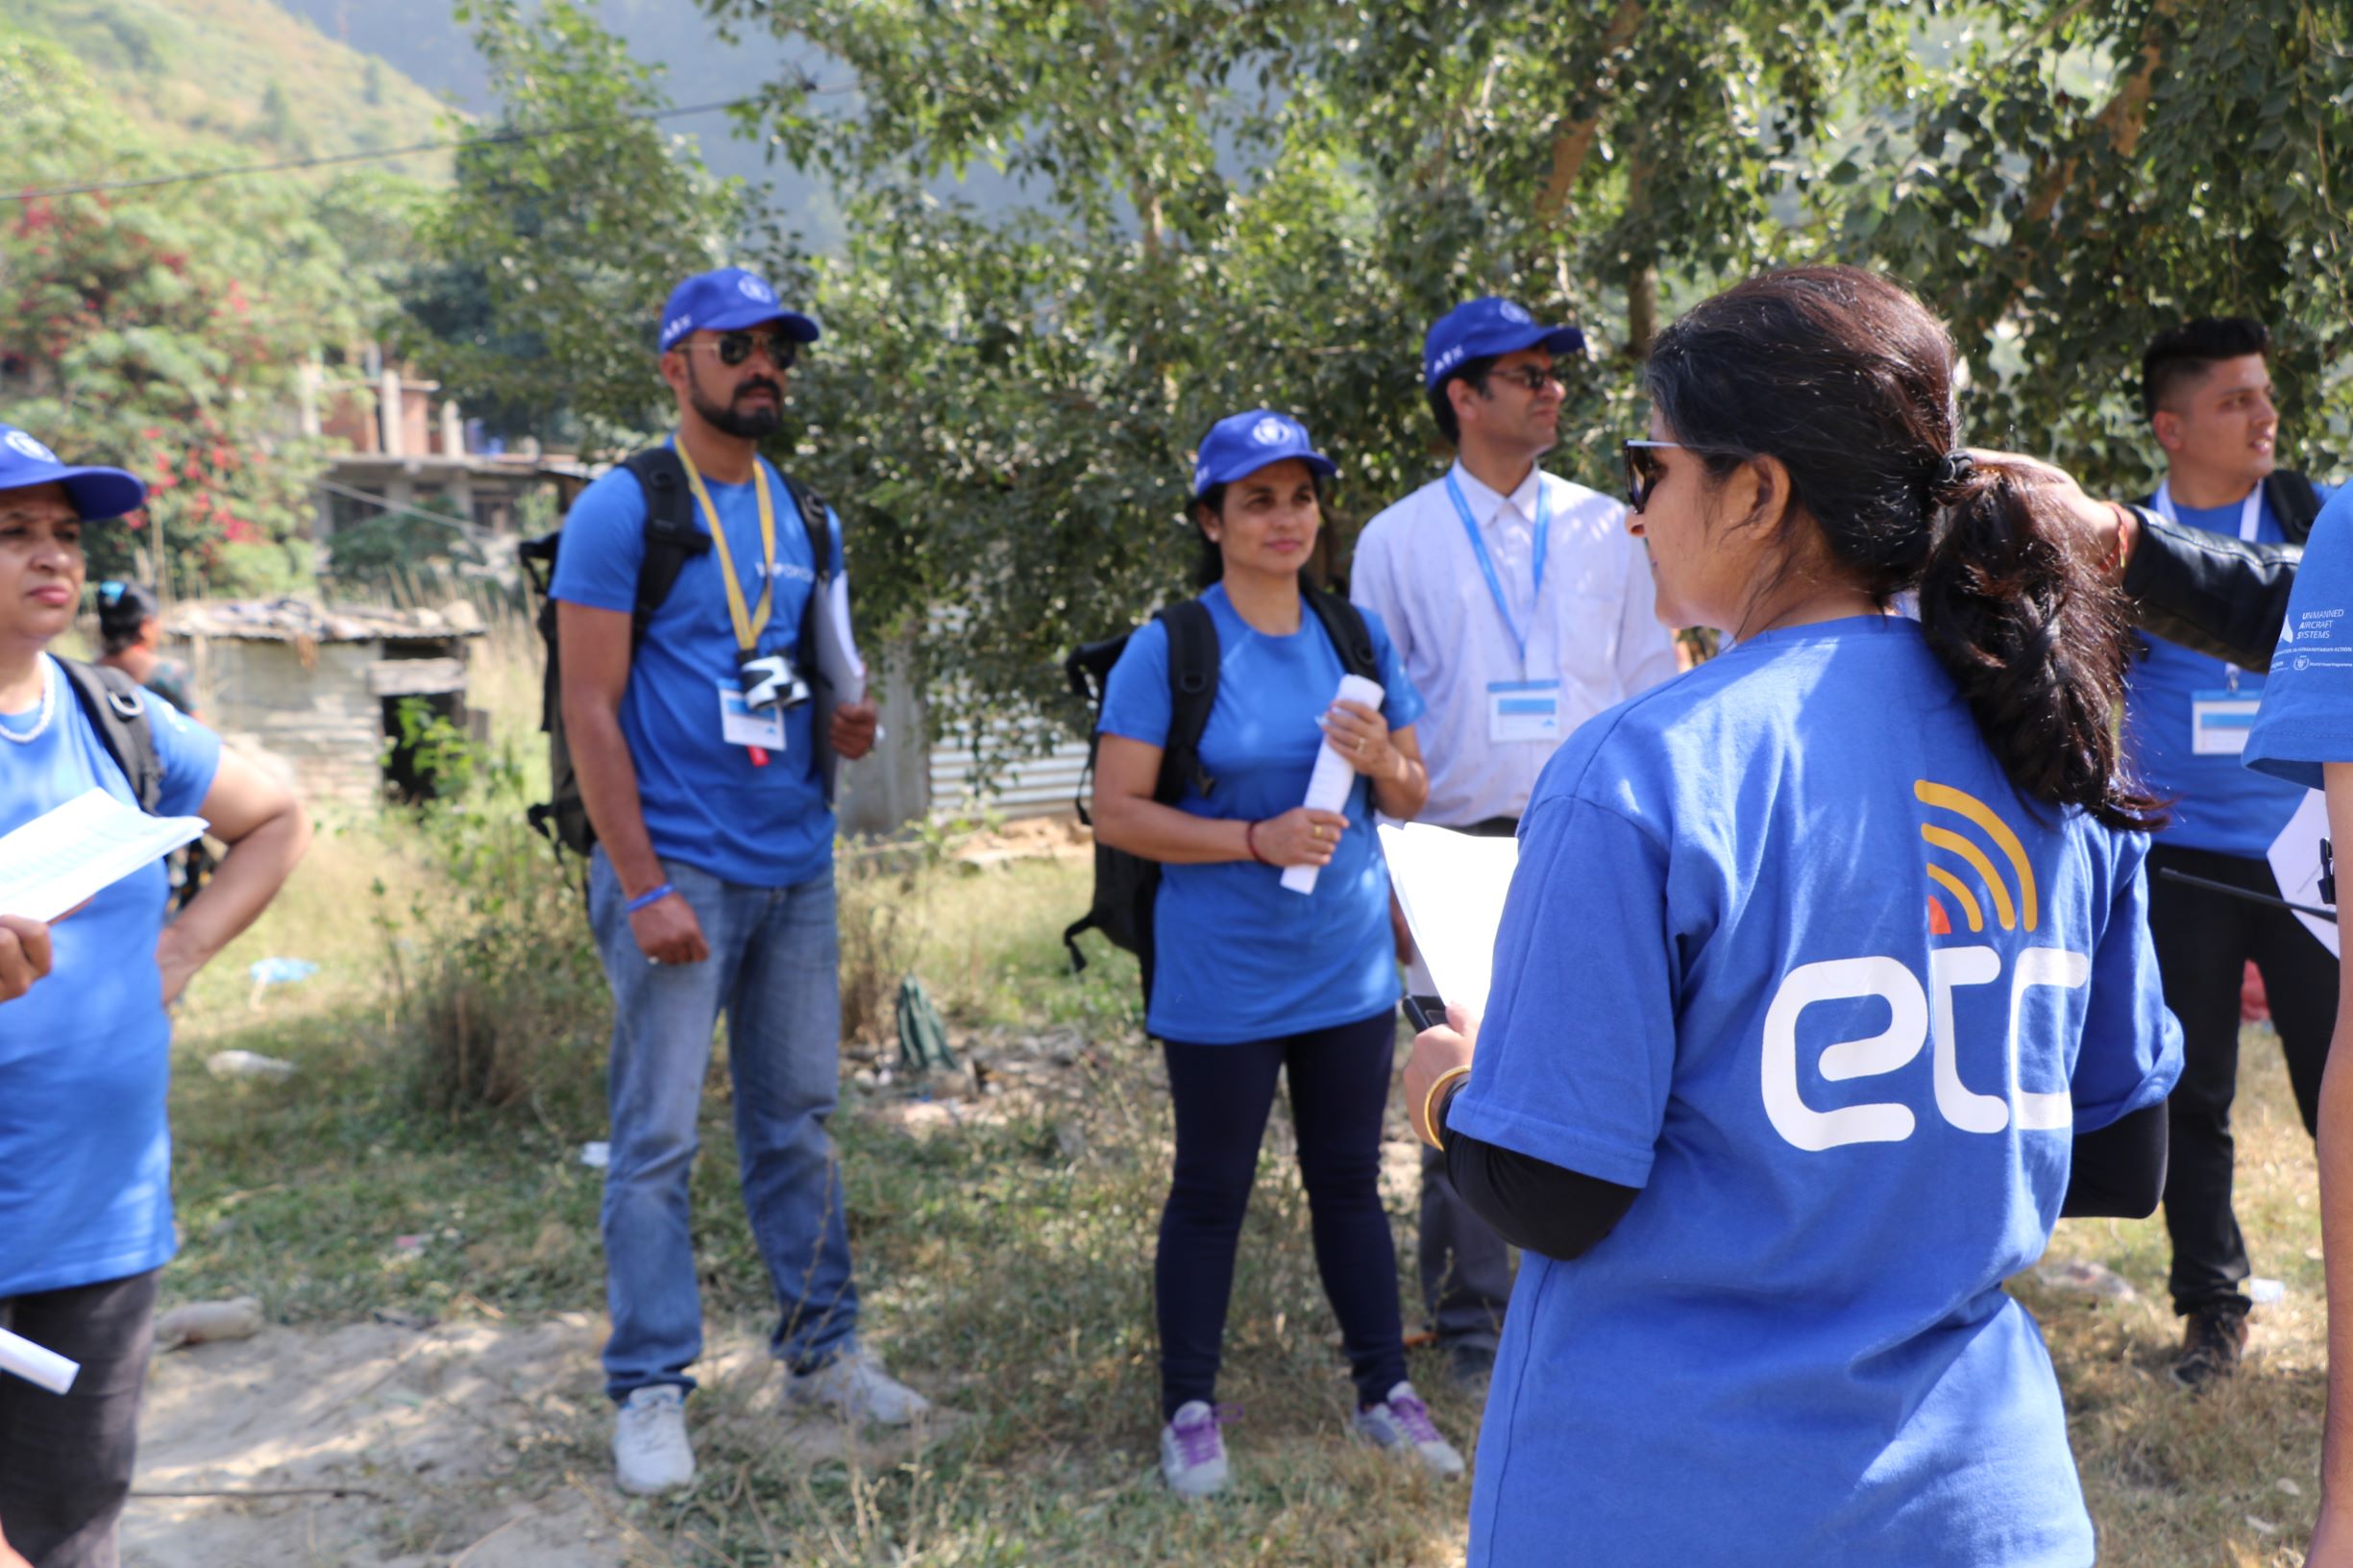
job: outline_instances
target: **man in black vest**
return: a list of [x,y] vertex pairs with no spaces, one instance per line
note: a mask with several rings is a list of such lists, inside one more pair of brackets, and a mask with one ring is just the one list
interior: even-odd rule
[[[2188,1386],[2235,1370],[2244,1339],[2250,1262],[2232,1208],[2234,1147],[2229,1118],[2236,1087],[2243,972],[2251,960],[2262,975],[2305,1124],[2314,1127],[2335,1009],[2335,961],[2289,912],[2162,877],[2167,870],[2277,896],[2267,850],[2303,800],[2305,791],[2242,767],[2240,753],[2264,686],[2261,674],[2162,640],[2151,640],[2131,672],[2126,731],[2145,777],[2175,806],[2150,855],[2150,919],[2169,1006],[2183,1023],[2188,1066],[2170,1102],[2171,1151],[2164,1205],[2174,1252],[2170,1291],[2187,1327],[2173,1376]],[[2248,318],[2203,318],[2161,333],[2144,361],[2144,404],[2167,459],[2167,477],[2147,504],[2169,524],[2251,544],[2302,544],[2321,502],[2310,481],[2276,467],[2278,417],[2270,397],[2267,329]]]

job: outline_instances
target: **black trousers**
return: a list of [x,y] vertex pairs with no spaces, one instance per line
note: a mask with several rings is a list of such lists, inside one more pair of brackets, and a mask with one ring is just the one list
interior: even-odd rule
[[2243,968],[2251,959],[2262,976],[2300,1114],[2309,1132],[2316,1129],[2319,1090],[2335,1019],[2339,963],[2290,912],[2166,879],[2158,873],[2168,869],[2275,896],[2280,891],[2265,861],[2159,845],[2148,854],[2150,924],[2168,1005],[2182,1024],[2186,1058],[2183,1075],[2169,1102],[2170,1151],[2163,1208],[2173,1249],[2170,1288],[2177,1312],[2247,1310],[2248,1300],[2239,1289],[2251,1268],[2232,1205],[2235,1151],[2230,1114],[2235,1096]]
[[1279,1075],[1287,1079],[1301,1178],[1309,1200],[1313,1249],[1320,1277],[1337,1320],[1360,1404],[1379,1404],[1407,1375],[1392,1234],[1379,1189],[1382,1133],[1394,1048],[1395,1013],[1387,1009],[1368,1019],[1288,1037],[1238,1044],[1193,1044],[1163,1041],[1175,1112],[1175,1168],[1160,1229],[1155,1276],[1164,1420],[1191,1400],[1213,1403],[1239,1237]]
[[0,1325],[82,1365],[70,1391],[61,1397],[24,1380],[0,1374],[0,1526],[11,1547],[37,1568],[117,1568],[116,1523],[132,1484],[140,1404],[149,1358],[159,1270],[118,1280],[0,1300]]

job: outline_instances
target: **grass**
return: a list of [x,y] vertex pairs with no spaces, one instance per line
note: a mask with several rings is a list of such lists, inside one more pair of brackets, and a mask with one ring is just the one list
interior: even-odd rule
[[[1058,932],[1085,902],[1085,864],[1021,861],[974,870],[932,856],[848,859],[843,902],[848,987],[914,970],[1016,1090],[928,1138],[888,1114],[899,1090],[848,1089],[838,1119],[869,1325],[893,1365],[960,1416],[927,1450],[810,1459],[780,1447],[731,1375],[698,1401],[703,1484],[683,1499],[611,1504],[646,1564],[1447,1563],[1460,1559],[1467,1491],[1409,1475],[1347,1442],[1349,1389],[1311,1262],[1306,1205],[1278,1116],[1245,1234],[1220,1394],[1247,1412],[1231,1433],[1238,1485],[1214,1507],[1178,1507],[1158,1484],[1149,1265],[1170,1127],[1157,1059],[1140,1041],[1133,964],[1120,956],[1069,978]],[[331,1325],[380,1311],[520,1319],[601,1306],[598,1173],[579,1164],[579,1144],[603,1135],[600,1091],[604,1017],[587,997],[557,1070],[570,1085],[500,1112],[421,1110],[398,1012],[388,1004],[374,883],[404,901],[432,877],[404,836],[355,828],[327,838],[261,924],[200,980],[182,1020],[174,1107],[184,1253],[165,1276],[170,1300],[253,1292],[280,1321]],[[2269,1034],[2249,1030],[2241,1105],[2241,1212],[2260,1273],[2286,1280],[2287,1300],[2259,1313],[2253,1359],[2235,1384],[2191,1398],[2164,1375],[2178,1333],[2163,1296],[2167,1245],[2159,1221],[2064,1224],[2052,1256],[2104,1262],[2138,1288],[2135,1301],[2093,1303],[2022,1280],[2015,1286],[2044,1323],[2070,1404],[2076,1450],[2106,1560],[2154,1568],[2294,1564],[2314,1509],[2323,1371],[2315,1165]],[[706,1314],[716,1333],[761,1336],[772,1309],[735,1191],[724,1072],[715,1067],[693,1193]],[[605,1420],[592,1410],[529,1460],[542,1483],[602,1475]],[[212,1079],[202,1059],[231,1045],[292,1059],[300,1070],[286,1081]],[[312,981],[253,998],[243,966],[271,952],[321,960]],[[1387,1191],[1409,1295],[1412,1224],[1408,1156]],[[1476,1411],[1438,1391],[1440,1425],[1467,1435]],[[856,1067],[888,1037],[887,1003],[847,1065]]]

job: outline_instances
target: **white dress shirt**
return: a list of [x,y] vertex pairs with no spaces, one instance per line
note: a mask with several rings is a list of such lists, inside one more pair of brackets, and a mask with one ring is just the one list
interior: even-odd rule
[[[1671,633],[1655,619],[1653,576],[1643,549],[1627,531],[1623,504],[1535,468],[1510,497],[1498,495],[1457,464],[1452,472],[1483,539],[1515,619],[1527,634],[1526,660],[1500,612],[1442,478],[1372,518],[1357,542],[1351,575],[1351,599],[1381,616],[1409,675],[1429,705],[1416,729],[1432,783],[1420,820],[1453,827],[1523,813],[1553,745],[1490,742],[1488,686],[1498,682],[1557,680],[1561,738],[1592,716],[1674,675],[1678,670]],[[1534,523],[1540,482],[1550,505],[1548,558],[1540,593],[1533,581]]]

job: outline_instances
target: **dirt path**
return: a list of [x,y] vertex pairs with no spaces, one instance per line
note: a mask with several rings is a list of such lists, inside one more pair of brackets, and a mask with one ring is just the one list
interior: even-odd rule
[[[674,1560],[632,1521],[646,1510],[615,1491],[609,1473],[609,1413],[596,1354],[605,1332],[601,1320],[573,1312],[530,1325],[473,1320],[419,1328],[379,1321],[327,1330],[271,1328],[250,1340],[196,1347],[157,1357],[149,1387],[134,1497],[123,1520],[125,1568],[639,1568]],[[780,1375],[751,1337],[718,1338],[698,1370],[704,1385],[695,1404],[698,1443],[786,1445],[811,1461],[842,1455],[846,1435],[830,1421],[783,1413]]]

